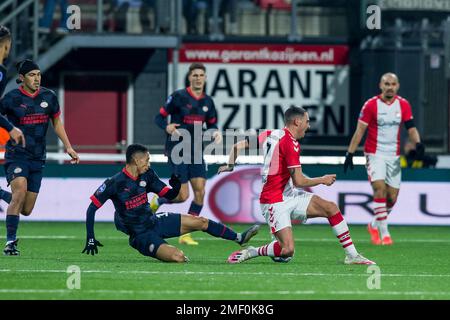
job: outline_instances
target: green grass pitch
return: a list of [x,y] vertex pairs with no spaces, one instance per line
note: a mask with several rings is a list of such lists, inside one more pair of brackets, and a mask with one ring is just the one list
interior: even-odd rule
[[[270,258],[261,257],[236,265],[227,264],[226,259],[231,252],[239,248],[235,243],[212,237],[205,233],[197,232],[192,235],[201,243],[197,246],[179,246],[176,239],[169,239],[170,243],[182,248],[192,262],[185,264],[174,264],[164,263],[141,255],[129,246],[127,237],[116,230],[112,223],[96,223],[96,237],[105,245],[95,257],[80,253],[85,243],[85,223],[21,222],[19,232],[21,256],[15,257],[0,256],[0,299],[157,299],[161,300],[228,299],[286,300],[295,299],[450,299],[450,227],[421,227],[391,226],[390,230],[396,244],[390,247],[372,246],[364,226],[350,226],[352,238],[358,250],[367,257],[377,262],[381,273],[379,288],[368,289],[368,283],[377,286],[375,275],[365,266],[347,266],[343,264],[344,254],[328,225],[295,226],[296,252],[294,259],[288,263],[274,263]],[[68,289],[67,284],[68,277],[67,268],[74,264],[81,269],[80,289]],[[249,244],[258,246],[270,241],[267,226],[263,226],[260,232]],[[0,237],[4,238],[5,226],[3,221],[0,225]],[[232,225],[239,232],[249,226]]]

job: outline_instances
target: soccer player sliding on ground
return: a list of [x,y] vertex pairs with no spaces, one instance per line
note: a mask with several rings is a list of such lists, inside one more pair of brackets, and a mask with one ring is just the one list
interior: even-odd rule
[[[240,263],[259,256],[267,256],[289,260],[294,254],[294,239],[291,224],[291,216],[303,222],[310,218],[323,217],[328,219],[334,233],[345,251],[345,264],[376,264],[358,253],[351,239],[349,229],[345,220],[336,204],[311,193],[296,188],[312,187],[322,184],[330,187],[336,180],[335,174],[314,178],[308,178],[303,175],[300,162],[300,145],[297,140],[303,138],[309,126],[309,114],[301,107],[291,107],[284,113],[285,129],[279,130],[267,131],[260,135],[259,140],[263,145],[264,155],[263,186],[260,198],[261,210],[275,238],[271,243],[257,248],[251,247],[232,253],[228,259],[228,263]],[[249,148],[249,141],[241,141],[235,145],[230,156],[229,165],[219,168],[219,172],[232,171],[239,149]]]
[[115,209],[114,221],[117,229],[129,235],[129,244],[143,255],[148,256],[167,262],[185,262],[189,260],[180,249],[166,243],[165,239],[179,236],[194,231],[203,231],[213,236],[233,241],[242,246],[248,242],[259,230],[259,226],[255,225],[242,233],[238,233],[220,223],[201,217],[164,212],[154,215],[151,210],[148,201],[147,195],[150,191],[170,200],[178,196],[182,182],[173,174],[169,182],[170,187],[160,180],[156,173],[150,167],[150,156],[147,148],[138,144],[128,146],[126,153],[126,165],[123,170],[105,181],[91,197],[91,203],[88,208],[86,220],[87,238],[86,245],[82,253],[93,254],[99,253],[97,247],[103,245],[95,239],[94,228],[95,212],[109,199],[113,202]]

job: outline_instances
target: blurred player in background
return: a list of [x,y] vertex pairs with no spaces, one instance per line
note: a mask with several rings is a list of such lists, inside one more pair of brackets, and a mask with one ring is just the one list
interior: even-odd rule
[[[4,65],[4,61],[8,58],[10,51],[12,39],[10,31],[6,26],[0,26],[0,98],[2,97],[7,84],[7,71]],[[22,131],[11,124],[2,116],[0,116],[0,151],[4,152],[4,147],[9,139],[11,138],[17,143],[25,143],[25,140]],[[0,198],[9,204],[12,196],[10,192],[3,190],[0,186]]]
[[[263,179],[263,186],[260,196],[260,203],[262,212],[275,238],[271,243],[257,248],[251,247],[232,253],[228,259],[228,263],[240,263],[258,256],[268,256],[274,258],[290,259],[294,254],[295,248],[291,222],[292,217],[303,222],[310,218],[323,217],[328,219],[333,231],[343,248],[346,256],[344,260],[344,264],[376,264],[358,253],[351,239],[349,229],[345,220],[336,204],[325,200],[318,196],[297,188],[313,187],[322,184],[330,187],[336,180],[335,174],[314,178],[309,178],[303,175],[300,160],[300,145],[298,140],[304,137],[305,133],[309,128],[309,114],[301,107],[291,107],[284,113],[285,128],[281,130],[266,131],[259,136],[259,142],[263,144],[264,156]],[[230,157],[230,163],[225,167],[219,168],[219,172],[232,171],[239,150],[249,147],[249,141],[245,140],[236,144]]]
[[353,156],[367,128],[368,132],[364,147],[364,152],[366,159],[366,167],[369,181],[373,189],[374,215],[372,222],[368,224],[368,231],[371,237],[371,242],[376,245],[392,245],[393,241],[388,229],[387,218],[397,200],[399,192],[401,180],[400,153],[400,132],[401,124],[404,123],[410,139],[415,146],[417,157],[423,157],[425,149],[414,123],[411,107],[407,100],[397,95],[400,86],[398,78],[394,73],[386,73],[381,77],[379,87],[382,93],[366,101],[362,108],[358,121],[356,130],[352,138],[346,154],[344,165],[344,173],[348,168],[353,169]]
[[[188,213],[195,216],[200,215],[204,201],[206,178],[206,166],[202,153],[200,163],[194,163],[195,145],[196,144],[198,152],[203,152],[202,136],[199,142],[194,135],[194,130],[198,129],[201,133],[205,124],[207,129],[216,129],[212,135],[216,143],[222,142],[222,137],[220,133],[217,129],[217,118],[215,106],[212,98],[204,93],[204,89],[206,81],[206,69],[204,65],[200,63],[192,63],[189,68],[188,77],[190,85],[187,88],[176,91],[169,96],[164,106],[160,108],[160,112],[155,118],[156,124],[167,133],[166,148],[166,154],[173,173],[179,175],[182,185],[178,197],[172,200],[155,196],[150,203],[152,209],[155,213],[160,205],[167,203],[177,203],[186,201],[189,197],[189,188],[188,181],[191,185],[194,193],[194,199],[191,203]],[[172,154],[173,149],[179,144],[183,143],[183,138],[173,141],[171,136],[180,137],[179,129],[187,130],[190,134],[190,163],[185,162],[179,163],[173,159],[176,154]],[[180,243],[192,245],[198,245],[197,241],[193,240],[189,233],[179,238]],[[167,120],[169,115],[171,118],[169,124]]]
[[5,171],[7,180],[12,190],[12,199],[7,211],[6,221],[7,241],[4,251],[4,255],[18,255],[16,234],[19,222],[19,215],[22,214],[26,216],[30,215],[33,209],[41,186],[42,174],[46,157],[46,135],[50,119],[56,134],[63,143],[66,151],[72,159],[70,163],[79,163],[79,157],[72,147],[60,118],[60,109],[56,94],[52,91],[41,86],[41,74],[39,66],[31,60],[24,60],[16,65],[20,76],[17,81],[22,84],[18,88],[8,92],[0,102],[0,113],[6,115],[8,119],[24,132],[27,141],[26,146],[14,144],[10,141],[6,144],[5,163]]
[[148,256],[167,262],[187,262],[187,258],[181,250],[168,244],[164,239],[179,236],[186,233],[196,231],[203,231],[213,236],[233,241],[241,245],[246,244],[258,231],[259,225],[253,226],[243,233],[237,233],[224,225],[202,217],[164,212],[164,213],[153,214],[148,204],[147,193],[152,192],[171,200],[175,199],[180,191],[181,183],[177,175],[173,174],[169,182],[170,187],[160,180],[154,170],[150,168],[150,156],[147,148],[138,144],[128,146],[126,153],[126,165],[123,170],[104,182],[91,197],[91,203],[87,211],[86,225],[87,233],[86,245],[82,253],[93,254],[99,253],[97,247],[103,245],[95,238],[94,229],[95,213],[108,199],[112,199],[115,209],[115,222],[117,229],[123,232],[129,236],[129,244],[143,255]]

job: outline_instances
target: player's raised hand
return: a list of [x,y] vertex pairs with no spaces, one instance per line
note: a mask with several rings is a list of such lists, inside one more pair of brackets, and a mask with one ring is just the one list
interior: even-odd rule
[[96,247],[103,247],[103,246],[99,241],[94,238],[89,238],[86,240],[86,244],[85,247],[82,252],[83,253],[89,254],[93,255],[98,254],[98,248]]
[[219,144],[221,143],[223,138],[221,132],[219,131],[215,131],[213,134],[213,136],[215,144]]
[[67,148],[67,152],[72,159],[70,162],[72,164],[78,164],[80,161],[79,157],[77,153],[74,149],[70,147],[71,148]]
[[345,174],[347,170],[349,166],[352,171],[354,167],[353,162],[353,153],[347,152],[345,156],[344,168],[344,172]]
[[326,185],[327,186],[331,186],[336,180],[336,174],[332,174],[328,175],[324,175],[322,178],[323,180],[322,184]]
[[18,128],[14,127],[13,128],[9,133],[10,136],[13,140],[15,144],[19,144],[21,141],[23,147],[25,148],[26,144],[25,138],[22,131]]
[[168,125],[167,124],[166,131],[169,135],[175,135],[179,136],[181,135],[180,132],[176,129],[181,125],[176,123],[172,123]]
[[222,165],[224,166],[219,167],[217,174],[219,174],[223,172],[228,172],[233,171],[234,167],[235,166],[226,165]]

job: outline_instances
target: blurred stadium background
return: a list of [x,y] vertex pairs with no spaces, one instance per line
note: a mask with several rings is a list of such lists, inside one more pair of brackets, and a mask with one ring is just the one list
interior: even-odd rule
[[[365,100],[379,93],[378,84],[381,74],[390,71],[398,73],[401,84],[400,94],[411,102],[417,127],[427,148],[428,160],[421,164],[423,168],[404,168],[402,191],[395,211],[389,221],[393,224],[429,224],[450,225],[450,213],[443,198],[450,193],[450,94],[450,1],[352,0],[95,0],[68,1],[62,12],[58,0],[45,26],[45,0],[4,0],[0,5],[0,23],[8,26],[13,34],[12,50],[8,63],[10,81],[6,92],[16,87],[15,62],[25,58],[35,58],[43,72],[43,85],[56,91],[62,108],[63,120],[72,143],[81,156],[82,165],[71,167],[53,131],[49,129],[48,140],[49,159],[41,192],[34,213],[23,220],[83,220],[90,195],[103,179],[121,168],[126,146],[134,142],[144,143],[151,149],[153,165],[163,178],[169,174],[164,153],[165,134],[154,123],[153,119],[169,93],[186,85],[186,69],[193,60],[206,63],[208,78],[206,91],[214,98],[218,112],[219,127],[225,134],[223,154],[227,154],[232,144],[252,130],[282,127],[282,110],[293,104],[305,107],[311,113],[311,130],[302,143],[304,171],[311,175],[332,172],[338,173],[338,183],[332,188],[317,188],[313,190],[340,204],[350,223],[366,223],[371,217],[367,206],[371,196],[360,145],[357,170],[344,176],[342,170],[343,157],[356,125],[359,112]],[[207,158],[209,177],[204,215],[227,222],[243,222],[262,221],[257,200],[260,181],[257,166],[262,160],[256,156],[241,157],[243,173],[216,177],[217,165],[227,160],[220,153]],[[381,10],[381,29],[368,29],[367,22],[372,13],[366,10],[371,5],[378,5]],[[111,221],[112,205],[97,218]],[[187,205],[174,206],[175,211],[187,211]],[[0,186],[7,187],[3,179]]]
[[[13,34],[12,52],[7,62],[9,82],[6,92],[16,87],[15,61],[34,57],[43,71],[42,85],[57,91],[67,132],[82,161],[80,165],[72,166],[52,130],[48,134],[48,158],[41,190],[33,215],[22,218],[18,236],[21,240],[22,257],[15,259],[4,258],[0,272],[0,292],[2,299],[76,298],[235,299],[360,299],[443,299],[450,297],[446,281],[448,274],[450,167],[450,1],[440,0],[92,0],[67,1],[69,15],[63,15],[58,2],[46,26],[44,20],[45,0],[1,0],[0,5],[0,23],[8,26]],[[282,110],[294,104],[307,108],[311,118],[311,130],[302,143],[303,171],[310,176],[337,173],[337,181],[331,188],[315,187],[312,191],[339,204],[349,223],[359,249],[383,268],[383,291],[367,290],[365,269],[342,265],[340,249],[327,226],[294,227],[299,250],[292,262],[281,266],[270,261],[252,261],[237,268],[223,263],[235,246],[205,236],[198,238],[201,247],[183,247],[193,262],[187,266],[168,265],[144,258],[130,248],[124,235],[116,232],[111,223],[96,224],[97,236],[105,245],[98,257],[80,256],[85,239],[84,219],[90,196],[103,180],[122,168],[126,146],[134,142],[145,144],[151,149],[153,167],[166,180],[170,175],[164,154],[165,135],[152,121],[170,92],[185,85],[187,66],[194,61],[205,62],[208,79],[206,91],[215,99],[220,129],[225,133],[223,154],[227,154],[233,142],[262,128],[281,128]],[[401,84],[400,94],[409,100],[428,156],[426,161],[403,168],[403,183],[397,204],[389,218],[396,245],[390,248],[372,247],[364,226],[371,218],[371,192],[360,145],[355,170],[344,175],[342,163],[362,105],[369,98],[379,93],[378,84],[381,75],[389,71],[397,73]],[[209,166],[205,202],[202,215],[234,226],[239,232],[245,228],[238,223],[263,222],[258,203],[261,158],[253,154],[244,155],[234,173],[216,176],[217,167],[227,159],[218,152],[206,159]],[[67,265],[79,265],[83,271],[82,290],[66,290]],[[381,10],[381,29],[369,29],[367,7],[377,4]],[[109,203],[98,211],[96,221],[113,221],[113,206]],[[264,229],[253,241],[262,244],[268,241],[270,235]],[[190,201],[168,209],[177,212],[187,212]],[[68,19],[73,29],[61,28],[60,19]],[[1,218],[0,237],[4,237],[4,224]],[[0,182],[2,188],[9,189],[3,177]]]

